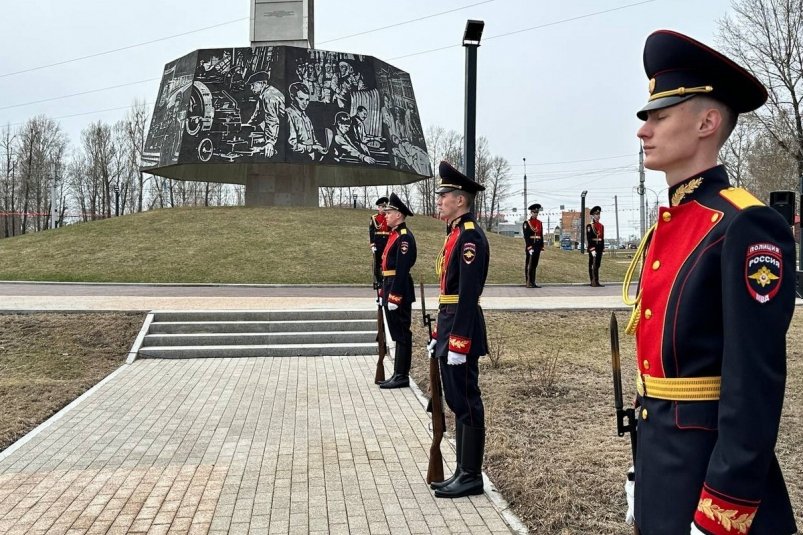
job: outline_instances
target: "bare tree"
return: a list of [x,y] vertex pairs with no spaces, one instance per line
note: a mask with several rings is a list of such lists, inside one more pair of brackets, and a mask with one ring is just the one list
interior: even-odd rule
[[438,182],[437,167],[440,161],[445,160],[457,166],[462,160],[462,135],[453,129],[448,131],[439,126],[431,126],[427,128],[426,137],[430,159],[433,165],[433,178],[416,182],[416,187],[421,200],[421,214],[436,215],[435,196],[434,192]]
[[733,0],[732,5],[733,16],[727,16],[720,21],[719,37],[726,52],[755,75],[767,87],[769,95],[768,104],[756,112],[757,119],[776,144],[795,161],[797,178],[803,176],[803,62],[803,0]]
[[499,225],[501,203],[509,195],[510,187],[509,179],[510,179],[511,168],[509,163],[503,156],[493,156],[490,161],[488,167],[485,184],[486,189],[483,193],[485,208],[483,220],[483,225],[489,230]]
[[57,122],[45,116],[41,115],[28,120],[21,128],[14,153],[16,159],[15,168],[19,170],[19,183],[15,184],[17,198],[21,204],[22,213],[20,226],[22,234],[32,230],[38,231],[46,228],[50,217],[52,183],[64,165],[63,159],[67,143],[67,139]]

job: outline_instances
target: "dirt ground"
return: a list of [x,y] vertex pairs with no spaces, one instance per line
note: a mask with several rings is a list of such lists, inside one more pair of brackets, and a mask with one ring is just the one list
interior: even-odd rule
[[122,364],[144,320],[143,314],[68,314],[39,313],[33,314],[0,315],[0,452],[76,398]]
[[[626,506],[623,488],[625,470],[631,465],[629,437],[619,438],[615,431],[608,326],[610,314],[596,311],[541,311],[513,313],[486,312],[492,354],[499,354],[498,361],[488,357],[482,358],[480,380],[486,411],[487,436],[485,470],[516,513],[534,533],[565,534],[631,534],[633,529],[623,523]],[[803,526],[803,410],[803,318],[799,308],[788,334],[788,374],[786,395],[777,453],[784,472],[799,526]],[[617,314],[619,325],[624,396],[626,405],[635,395],[635,358],[632,337],[623,334],[627,314],[620,310]],[[428,364],[423,351],[425,333],[423,327],[415,326],[413,377],[423,390],[428,390]]]
[[[626,508],[623,490],[624,472],[631,463],[628,439],[616,436],[611,379],[608,326],[609,314],[595,311],[543,311],[511,313],[487,312],[492,355],[481,360],[481,384],[486,410],[487,441],[485,470],[533,533],[564,534],[630,534],[632,530],[621,522]],[[144,319],[141,314],[44,314],[0,315],[0,451],[8,446],[121,365]],[[788,336],[788,375],[785,405],[777,452],[784,472],[799,526],[803,526],[803,423],[803,316],[798,308]],[[427,390],[428,361],[423,351],[425,329],[415,322],[413,377],[422,389]],[[634,396],[634,355],[632,338],[621,335],[624,395],[626,402]],[[617,313],[621,334],[627,316],[621,311]]]

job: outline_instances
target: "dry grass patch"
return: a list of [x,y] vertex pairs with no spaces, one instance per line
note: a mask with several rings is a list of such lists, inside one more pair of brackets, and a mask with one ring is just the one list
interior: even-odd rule
[[[630,534],[633,530],[622,522],[626,507],[623,488],[625,471],[631,464],[628,438],[619,438],[615,431],[608,327],[609,313],[593,311],[540,311],[518,313],[486,312],[492,351],[499,355],[481,360],[481,386],[486,409],[487,438],[485,469],[513,509],[534,533],[565,534]],[[803,318],[798,310],[788,336],[789,371],[784,412],[777,451],[786,478],[798,524],[803,526],[803,483],[797,475],[803,473],[803,361]],[[620,332],[625,400],[635,397],[635,358],[632,339]],[[424,391],[428,388],[427,363],[422,349],[425,335],[423,328],[415,327],[415,355],[412,375]],[[620,330],[626,313],[618,311]]]
[[143,320],[142,314],[112,313],[78,314],[35,313],[37,314],[0,315],[0,452],[79,396],[124,362],[124,357],[134,340]]

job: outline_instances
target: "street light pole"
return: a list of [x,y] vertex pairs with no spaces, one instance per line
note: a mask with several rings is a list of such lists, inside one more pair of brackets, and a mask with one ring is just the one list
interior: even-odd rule
[[115,197],[115,217],[119,217],[120,213],[119,206],[119,184],[115,183],[114,189]]
[[645,199],[645,175],[643,158],[644,158],[643,146],[640,145],[639,158],[639,181],[638,192],[640,196],[640,200],[639,204],[640,210],[640,236],[643,237],[646,231]]
[[581,194],[580,226],[579,230],[580,236],[580,251],[582,254],[585,250],[585,201],[587,193],[587,190],[583,190]]
[[526,216],[528,210],[527,189],[527,185],[526,162],[526,157],[523,157],[524,172],[524,176],[523,180],[524,184],[524,203],[523,212]]
[[57,165],[54,161],[52,168],[53,171],[51,189],[51,213],[49,229],[56,229],[56,222],[57,208],[56,199],[57,183],[56,185],[57,177]]
[[484,27],[484,21],[476,20],[467,20],[462,43],[466,50],[465,95],[464,138],[464,167],[465,175],[472,180],[476,180],[476,154],[476,103],[477,81],[477,52]]

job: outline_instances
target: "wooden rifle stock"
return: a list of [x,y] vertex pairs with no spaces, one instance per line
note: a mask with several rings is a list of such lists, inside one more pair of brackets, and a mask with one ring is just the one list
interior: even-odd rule
[[[428,483],[444,481],[443,460],[440,447],[445,429],[445,415],[443,411],[443,403],[439,361],[436,356],[429,354],[429,378],[431,398],[428,409],[431,409],[433,438],[430,449],[430,455],[426,481]],[[429,341],[433,341],[432,320],[426,310],[424,286],[421,282],[420,287],[422,311],[422,324],[428,327]]]
[[[385,360],[387,346],[386,345],[386,341],[383,310],[382,306],[378,304],[377,309],[377,332],[378,354],[378,358],[376,366],[375,379],[375,384],[385,381],[384,358]],[[377,301],[379,304],[379,292],[377,288]]]
[[[612,312],[610,322],[611,351],[612,365],[612,372],[614,392],[614,403],[616,412],[617,426],[617,434],[621,437],[626,433],[630,433],[631,449],[633,463],[635,466],[636,456],[636,448],[637,440],[636,431],[635,408],[624,409],[622,397],[622,388],[620,354],[618,332],[618,323],[614,312]],[[634,524],[633,529],[634,535],[639,535],[639,528]]]

